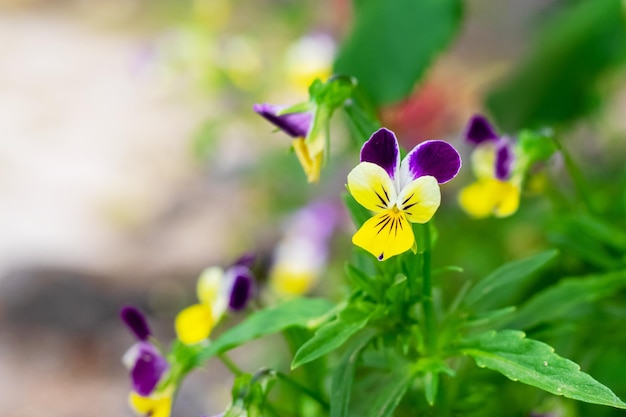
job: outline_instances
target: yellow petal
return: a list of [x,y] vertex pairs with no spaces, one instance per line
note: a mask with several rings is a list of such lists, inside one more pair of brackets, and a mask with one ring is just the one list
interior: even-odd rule
[[146,397],[141,396],[134,392],[131,392],[129,396],[129,404],[133,411],[139,416],[162,417],[169,417],[171,412],[172,402],[171,392],[166,392]]
[[496,147],[494,141],[487,141],[478,145],[472,153],[471,156],[471,163],[474,174],[479,180],[484,179],[493,179],[496,156]]
[[483,179],[469,185],[460,191],[459,202],[461,206],[467,213],[476,218],[484,218],[493,215],[500,217],[505,217],[511,215],[517,211],[519,205],[520,191],[519,186],[509,181],[500,181],[491,177],[490,179]]
[[214,324],[212,310],[210,307],[204,304],[195,304],[184,309],[178,314],[175,320],[175,329],[178,339],[183,343],[189,345],[198,343],[206,339],[210,334]]
[[317,281],[316,271],[295,268],[290,265],[277,264],[272,269],[270,273],[270,281],[272,289],[278,294],[282,296],[293,296],[306,294]]
[[368,162],[361,162],[348,174],[347,181],[348,190],[356,200],[364,207],[374,212],[379,212],[386,209],[390,209],[395,204],[397,196],[394,184],[388,174],[383,168],[376,164]]
[[224,272],[222,268],[216,267],[212,267],[204,269],[197,281],[197,297],[201,303],[209,305],[213,304],[218,297],[221,289],[221,284],[224,277]]
[[518,209],[520,201],[520,187],[509,181],[505,182],[501,182],[500,181],[499,190],[500,198],[494,209],[494,213],[496,217],[506,217],[515,213]]
[[435,177],[431,176],[422,176],[409,183],[403,188],[398,197],[398,208],[403,211],[409,221],[415,223],[426,223],[431,219],[439,207],[441,199],[440,187]]
[[369,252],[382,261],[411,249],[414,242],[414,235],[410,224],[402,212],[394,208],[381,212],[367,221],[365,223],[352,238],[353,243]]
[[301,165],[309,183],[315,183],[319,181],[323,154],[323,150],[312,151],[305,142],[305,138],[296,138],[291,142],[297,158]]

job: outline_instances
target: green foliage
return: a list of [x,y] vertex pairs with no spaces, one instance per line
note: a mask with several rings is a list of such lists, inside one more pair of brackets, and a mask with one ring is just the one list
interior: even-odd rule
[[544,267],[557,256],[558,252],[554,250],[549,250],[529,258],[510,262],[503,265],[480,281],[467,292],[464,302],[467,307],[475,305],[480,300],[480,308],[483,310],[496,304],[501,301],[501,293],[504,291],[509,291],[512,286],[517,288],[525,280]]
[[324,299],[303,299],[297,298],[285,302],[272,308],[254,313],[241,323],[225,332],[211,344],[199,353],[197,361],[204,361],[215,355],[236,347],[248,341],[267,335],[279,332],[287,328],[295,326],[306,327],[316,325],[316,321],[333,309],[334,304]]
[[413,376],[408,367],[400,367],[399,369],[395,369],[393,373],[380,384],[382,388],[372,395],[372,400],[367,412],[366,417],[387,417],[392,416],[394,411],[406,393],[413,380]]
[[515,67],[513,74],[487,96],[487,105],[499,125],[507,131],[513,132],[525,128],[536,128],[549,125],[570,123],[596,107],[599,102],[599,81],[613,69],[624,63],[626,56],[626,21],[621,0],[585,0],[576,2],[566,11],[549,23],[535,41],[520,66]]
[[333,371],[331,377],[330,412],[330,417],[348,417],[349,404],[354,378],[355,370],[357,361],[361,352],[377,333],[370,329],[357,334],[348,345]]
[[626,403],[622,402],[612,391],[585,373],[580,371],[580,367],[572,361],[563,358],[554,353],[554,349],[545,343],[525,338],[524,332],[509,330],[498,331],[491,331],[464,339],[460,344],[460,349],[463,354],[473,357],[479,367],[485,367],[500,372],[512,380],[535,386],[551,393],[586,402],[610,406],[618,408],[626,408]]
[[313,337],[299,348],[295,355],[291,367],[294,369],[340,347],[354,334],[365,326],[372,316],[373,312],[371,308],[368,312],[365,307],[360,305],[352,306],[347,307],[339,313],[336,319],[323,325],[318,329]]
[[550,287],[534,296],[515,313],[507,324],[508,327],[527,329],[540,323],[553,321],[559,319],[564,319],[568,313],[572,312],[583,305],[587,305],[612,295],[626,286],[626,270],[606,274],[564,279],[554,286]]
[[356,77],[360,85],[376,104],[391,103],[409,95],[415,83],[423,74],[434,58],[450,41],[460,24],[462,4],[460,0],[393,0],[355,0],[355,18],[353,30],[341,47],[335,62],[334,69],[336,73],[352,75]]

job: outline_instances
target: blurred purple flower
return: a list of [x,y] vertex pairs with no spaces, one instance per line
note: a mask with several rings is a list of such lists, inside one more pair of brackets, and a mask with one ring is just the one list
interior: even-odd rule
[[169,367],[167,360],[162,356],[157,348],[151,343],[148,340],[151,334],[146,318],[138,309],[132,306],[124,306],[120,313],[120,317],[138,340],[125,354],[123,358],[123,362],[130,371],[131,381],[134,391],[141,396],[149,396],[153,391]]

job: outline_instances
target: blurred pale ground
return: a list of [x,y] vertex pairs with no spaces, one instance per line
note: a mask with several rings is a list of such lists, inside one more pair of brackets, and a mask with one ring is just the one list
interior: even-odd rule
[[[141,15],[142,1],[26,2],[0,1],[0,250],[0,417],[63,416],[131,416],[125,401],[130,382],[118,358],[133,341],[115,317],[121,304],[135,302],[163,316],[152,317],[156,334],[166,343],[173,336],[171,326],[172,311],[192,292],[193,279],[203,267],[214,262],[225,262],[256,238],[251,234],[234,236],[229,225],[236,222],[239,233],[256,219],[238,215],[254,207],[254,196],[228,177],[229,172],[250,159],[264,145],[249,143],[249,138],[262,136],[243,123],[225,129],[210,167],[197,163],[190,151],[190,140],[199,127],[220,105],[195,91],[190,84],[165,75],[152,66],[150,46],[167,31],[167,27],[134,26],[133,19]],[[454,102],[461,107],[455,114],[433,112],[421,128],[429,134],[453,135],[478,102],[481,76],[460,91],[457,74],[484,61],[491,63],[482,73],[488,78],[501,71],[501,62],[524,47],[516,39],[527,16],[543,1],[510,3],[491,8],[493,2],[482,1],[475,6],[483,20],[467,22],[453,50],[436,67],[426,90],[442,102]],[[197,416],[219,412],[228,403],[230,377],[220,364],[212,363],[207,372],[195,372],[185,384],[173,416]],[[265,140],[274,146],[285,141],[260,122]],[[233,357],[244,366],[251,358],[235,351]],[[619,95],[617,109],[623,111],[626,94]],[[507,33],[494,38],[493,33],[506,27]],[[265,344],[253,345],[262,356]],[[335,7],[344,7],[346,2],[334,1]],[[489,53],[481,47],[489,42]]]

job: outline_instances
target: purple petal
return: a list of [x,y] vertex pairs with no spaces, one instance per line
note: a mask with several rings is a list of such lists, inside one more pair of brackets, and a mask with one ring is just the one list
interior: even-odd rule
[[120,315],[121,318],[129,329],[133,332],[137,339],[144,341],[148,339],[151,334],[151,332],[146,319],[142,312],[136,308],[132,306],[126,306],[121,309]]
[[488,140],[496,140],[498,137],[493,127],[490,123],[484,116],[480,115],[474,115],[468,123],[464,136],[467,141],[475,145]]
[[497,145],[495,157],[495,175],[497,179],[502,180],[506,180],[510,177],[513,165],[514,155],[511,142],[507,138],[502,138]]
[[256,253],[248,252],[249,253],[245,253],[235,262],[234,262],[232,266],[242,266],[247,268],[251,268],[254,264],[256,260]]
[[308,112],[284,114],[279,116],[278,113],[285,107],[276,106],[265,103],[261,104],[255,104],[253,108],[255,112],[263,117],[290,136],[295,138],[300,137],[306,137],[310,128],[312,119],[312,114]]
[[386,128],[381,128],[372,135],[368,141],[366,141],[361,150],[360,157],[361,162],[370,162],[378,165],[384,169],[393,180],[399,167],[400,157],[399,146],[395,134]]
[[229,270],[229,274],[233,274],[233,279],[230,291],[228,305],[231,310],[236,311],[242,310],[246,305],[251,297],[253,291],[254,281],[248,268],[242,267],[234,267]]
[[411,181],[422,176],[429,175],[435,177],[439,184],[447,182],[454,178],[459,172],[461,165],[461,159],[459,154],[454,147],[445,141],[437,140],[430,140],[417,145],[405,158],[402,163],[402,169],[406,181]]
[[169,366],[167,361],[154,346],[146,342],[141,342],[135,364],[131,371],[131,378],[134,391],[141,396],[146,396],[150,395],[160,380],[162,376],[167,370]]

